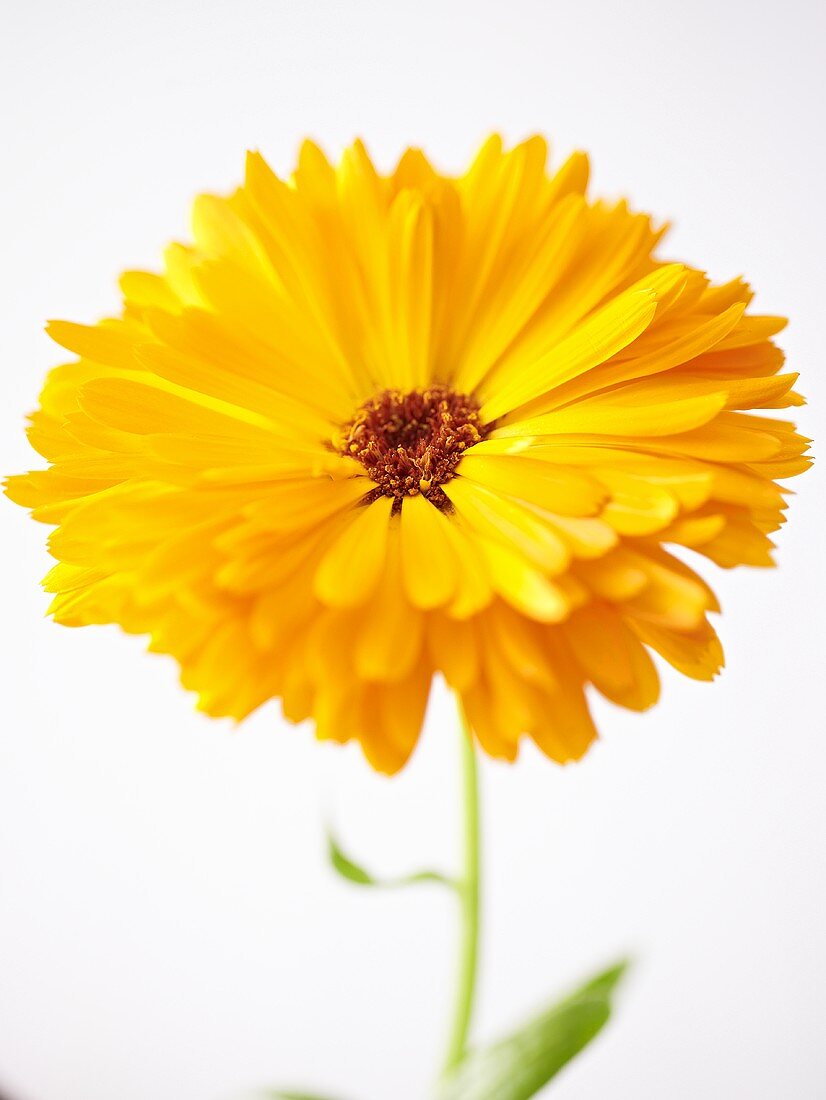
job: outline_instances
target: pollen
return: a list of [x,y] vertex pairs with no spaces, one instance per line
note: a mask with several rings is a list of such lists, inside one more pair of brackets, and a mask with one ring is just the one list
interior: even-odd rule
[[479,415],[479,404],[473,396],[457,393],[440,383],[406,393],[392,389],[384,390],[363,404],[350,422],[343,426],[336,450],[358,460],[376,485],[375,496],[393,497],[400,504],[404,497],[421,494],[442,511],[449,509],[449,501],[441,486],[452,478],[464,453],[486,437],[492,425],[485,425]]

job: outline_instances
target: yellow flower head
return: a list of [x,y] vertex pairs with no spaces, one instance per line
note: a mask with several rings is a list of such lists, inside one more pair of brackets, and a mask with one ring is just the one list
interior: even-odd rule
[[774,480],[804,471],[806,442],[788,421],[746,412],[801,405],[772,338],[784,320],[745,313],[752,295],[741,279],[715,286],[697,269],[652,258],[663,231],[625,204],[586,199],[587,159],[578,153],[549,176],[545,142],[537,136],[506,153],[494,136],[460,178],[441,176],[419,150],[408,150],[389,177],[379,175],[359,142],[334,166],[308,141],[290,181],[280,181],[258,153],[249,155],[244,185],[228,198],[201,196],[193,207],[193,245],[171,245],[161,274],[125,273],[123,316],[90,327],[60,321],[49,326],[52,338],[80,358],[51,371],[30,436],[49,467],[11,480],[8,494],[52,525],[51,613],[62,624],[118,623],[125,631],[150,634],[152,650],[173,654],[205,712],[240,718],[273,697],[292,721],[313,718],[320,738],[359,741],[374,767],[392,773],[404,763],[417,741],[433,675],[439,671],[460,696],[479,742],[493,756],[513,759],[524,734],[558,762],[579,758],[596,736],[584,694],[588,683],[621,706],[642,710],[656,701],[659,681],[649,649],[692,678],[712,679],[723,659],[707,613],[719,609],[709,587],[664,545],[687,547],[722,566],[771,564],[769,534],[781,524],[785,498]]

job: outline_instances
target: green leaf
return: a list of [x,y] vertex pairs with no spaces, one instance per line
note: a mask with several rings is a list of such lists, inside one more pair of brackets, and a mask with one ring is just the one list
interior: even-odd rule
[[441,1084],[436,1100],[526,1100],[537,1095],[554,1076],[598,1034],[610,1017],[612,995],[628,965],[623,962],[600,974],[563,1001],[545,1010],[510,1035],[486,1048],[469,1051],[465,1058]]
[[248,1100],[332,1100],[332,1098],[326,1097],[322,1097],[316,1094],[310,1094],[302,1092],[288,1091],[276,1091],[267,1090],[259,1092],[248,1098]]
[[379,879],[346,855],[329,829],[327,836],[328,846],[328,855],[332,866],[339,875],[350,882],[360,886],[379,888],[398,888],[425,883],[434,883],[456,889],[457,885],[454,880],[436,871],[428,870],[397,878]]

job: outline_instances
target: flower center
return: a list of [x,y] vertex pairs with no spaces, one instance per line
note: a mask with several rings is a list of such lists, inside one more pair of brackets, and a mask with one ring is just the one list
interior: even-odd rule
[[435,506],[444,509],[449,507],[449,500],[440,486],[452,478],[464,452],[486,437],[491,428],[480,420],[478,402],[471,396],[454,392],[444,385],[434,385],[406,393],[396,390],[385,390],[363,404],[350,422],[344,426],[336,449],[342,454],[358,459],[377,486],[375,496],[393,496],[399,505],[403,498],[421,493]]

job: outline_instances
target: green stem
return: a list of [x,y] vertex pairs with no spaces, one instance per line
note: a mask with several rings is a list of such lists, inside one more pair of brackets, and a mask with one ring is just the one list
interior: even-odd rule
[[463,801],[463,868],[458,884],[461,926],[461,942],[455,1004],[444,1070],[447,1074],[461,1061],[465,1053],[472,1015],[477,976],[479,943],[480,857],[479,796],[477,764],[473,736],[460,702],[457,698],[460,728]]

